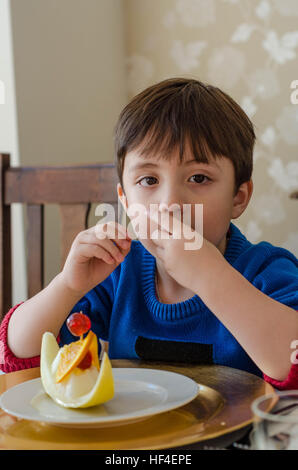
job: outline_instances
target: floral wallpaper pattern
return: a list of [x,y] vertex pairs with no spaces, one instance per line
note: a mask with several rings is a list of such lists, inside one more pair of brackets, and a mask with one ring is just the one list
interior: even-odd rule
[[298,0],[125,0],[128,92],[131,97],[146,87],[163,79],[173,76],[184,76],[196,78],[219,87],[231,95],[242,107],[253,121],[257,137],[254,156],[254,193],[246,210],[239,219],[232,220],[253,244],[265,240],[288,249],[298,256],[298,200],[290,199],[289,194],[298,188],[298,105],[291,100],[291,83],[298,79]]

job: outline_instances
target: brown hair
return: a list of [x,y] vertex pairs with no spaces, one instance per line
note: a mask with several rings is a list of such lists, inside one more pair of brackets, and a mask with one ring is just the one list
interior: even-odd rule
[[229,96],[218,88],[193,79],[181,78],[169,78],[149,87],[135,96],[121,112],[114,130],[115,163],[122,188],[124,183],[122,179],[125,156],[128,152],[139,147],[142,143],[146,144],[142,150],[142,155],[146,157],[154,152],[166,160],[173,149],[179,144],[179,156],[182,163],[184,153],[185,139],[189,139],[194,158],[199,162],[208,163],[210,159],[210,151],[214,158],[225,156],[232,161],[235,171],[235,195],[242,183],[250,180],[253,167],[253,149],[256,137],[252,123],[240,106]]

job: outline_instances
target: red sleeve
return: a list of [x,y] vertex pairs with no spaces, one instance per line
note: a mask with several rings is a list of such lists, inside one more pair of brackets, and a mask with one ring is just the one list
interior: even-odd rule
[[292,364],[291,368],[287,377],[284,381],[280,381],[273,379],[267,375],[263,374],[264,380],[271,384],[274,387],[280,390],[291,390],[298,389],[298,364]]
[[[40,366],[40,355],[29,358],[19,358],[14,355],[8,346],[7,341],[7,334],[8,324],[11,317],[13,313],[23,302],[21,302],[10,309],[3,319],[0,326],[0,368],[3,372],[7,373],[23,369],[31,368]],[[57,338],[58,343],[60,339],[60,333]]]
[[268,376],[263,373],[263,376],[264,380],[271,384],[274,387],[280,390],[291,390],[298,389],[298,363],[292,363],[289,373],[285,380],[281,381],[276,380]]

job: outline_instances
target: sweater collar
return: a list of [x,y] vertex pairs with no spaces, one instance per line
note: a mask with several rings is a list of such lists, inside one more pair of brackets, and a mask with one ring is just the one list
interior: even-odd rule
[[[156,258],[143,247],[142,266],[142,287],[145,300],[147,307],[152,314],[161,320],[170,321],[176,321],[180,319],[190,317],[206,308],[206,306],[198,295],[196,294],[192,297],[184,301],[172,304],[165,304],[159,301],[156,296],[155,284],[156,262]],[[229,228],[228,232],[230,236],[224,255],[225,259],[231,264],[233,264],[249,243],[248,241],[238,228],[231,222]]]

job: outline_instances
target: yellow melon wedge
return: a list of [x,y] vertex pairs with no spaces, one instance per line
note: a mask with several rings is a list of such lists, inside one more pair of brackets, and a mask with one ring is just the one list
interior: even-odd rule
[[[61,392],[61,385],[63,381],[58,384],[56,382],[56,372],[52,370],[52,365],[60,350],[54,335],[49,332],[45,332],[42,339],[40,367],[41,367],[41,380],[45,391],[55,402],[64,407],[71,408],[86,408],[104,403],[113,398],[114,394],[114,382],[111,363],[106,352],[104,353],[103,358],[100,362],[100,367],[97,378],[91,390],[87,393],[75,398],[77,399],[68,400]],[[95,348],[94,341],[92,344],[92,349]],[[68,375],[74,373],[72,370]],[[82,380],[84,380],[83,375],[82,376]]]

